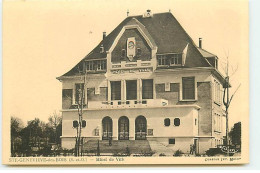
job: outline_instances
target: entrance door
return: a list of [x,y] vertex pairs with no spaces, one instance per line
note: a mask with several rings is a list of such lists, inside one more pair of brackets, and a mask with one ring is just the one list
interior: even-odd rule
[[121,140],[128,140],[129,138],[129,119],[127,117],[123,116],[124,117],[120,117],[118,121],[118,131],[119,131],[118,135],[118,139]]
[[109,117],[105,117],[104,119],[103,117],[102,124],[103,131],[102,136],[102,140],[107,140],[112,137],[112,119]]
[[138,140],[144,140],[146,139],[147,127],[147,122],[145,117],[143,116],[138,116],[135,121],[135,139]]

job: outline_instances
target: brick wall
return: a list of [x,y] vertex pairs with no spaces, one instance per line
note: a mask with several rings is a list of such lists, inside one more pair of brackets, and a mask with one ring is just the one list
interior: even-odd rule
[[133,61],[135,61],[138,59],[142,59],[140,60],[146,61],[151,59],[151,50],[149,46],[144,39],[137,29],[127,29],[123,34],[119,40],[118,43],[114,49],[112,53],[112,62],[114,63],[118,63],[122,61],[129,61],[127,57],[127,53],[125,53],[125,57],[121,57],[122,53],[122,49],[125,49],[127,52],[127,39],[130,37],[135,37],[136,43],[136,54],[137,52],[137,48],[140,48],[141,50],[141,56],[140,58],[136,57],[135,56]]
[[87,97],[88,101],[107,101],[108,94],[107,89],[107,87],[100,87],[100,92],[99,94],[95,94],[95,88],[88,88],[87,95],[88,93]]

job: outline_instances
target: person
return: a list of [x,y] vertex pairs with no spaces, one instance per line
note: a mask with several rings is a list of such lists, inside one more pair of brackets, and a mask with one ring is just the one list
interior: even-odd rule
[[194,155],[193,154],[194,150],[194,145],[192,144],[190,144],[190,154]]
[[112,146],[112,136],[110,136],[109,139],[109,146]]

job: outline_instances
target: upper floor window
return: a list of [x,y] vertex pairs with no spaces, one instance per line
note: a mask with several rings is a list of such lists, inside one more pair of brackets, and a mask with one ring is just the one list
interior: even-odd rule
[[182,99],[193,100],[195,99],[195,77],[183,77],[182,80]]
[[147,80],[142,80],[142,99],[153,99],[153,79],[145,79]]
[[86,65],[88,71],[93,70],[94,70],[94,61],[88,61],[87,60]]
[[84,100],[85,96],[84,87],[84,83],[78,83],[76,84],[75,85],[75,103],[78,104],[84,104],[85,102],[85,98]]
[[220,83],[216,80],[214,80],[213,89],[213,95],[214,93],[213,98],[214,102],[218,104],[221,104],[221,100],[222,94],[221,87]]
[[137,81],[135,80],[128,80],[130,81],[126,81],[126,96],[127,98],[125,99],[130,100],[136,100],[137,98]]
[[181,54],[175,54],[171,55],[170,61],[170,65],[174,66],[177,65],[181,65]]
[[156,56],[159,57],[157,59],[159,67],[160,66],[167,65],[167,57],[164,55],[160,55]]
[[121,100],[121,81],[111,81],[111,100]]
[[95,71],[106,70],[106,60],[94,60],[92,61],[87,61],[86,64],[87,71]]
[[97,70],[105,70],[106,68],[106,61],[104,60],[98,60],[97,63]]

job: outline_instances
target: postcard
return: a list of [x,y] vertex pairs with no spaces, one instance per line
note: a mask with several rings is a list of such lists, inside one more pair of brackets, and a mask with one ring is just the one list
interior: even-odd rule
[[133,165],[150,164],[249,164],[249,87],[248,0],[209,1],[197,0],[174,1],[124,1],[120,0],[80,1],[70,1],[62,0],[48,1],[38,0],[14,1],[4,0],[3,5],[3,122],[2,126],[3,144],[3,165],[52,165],[125,164]]

